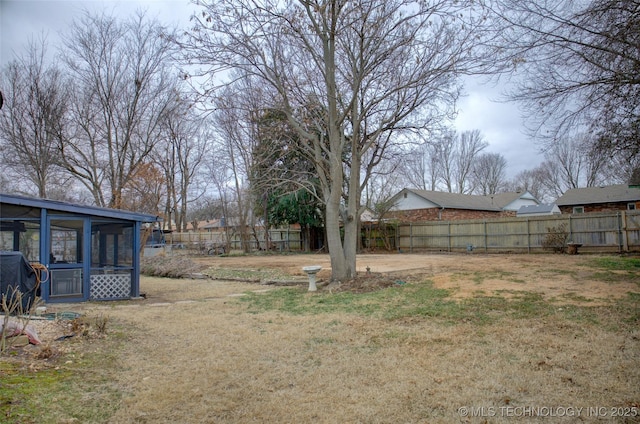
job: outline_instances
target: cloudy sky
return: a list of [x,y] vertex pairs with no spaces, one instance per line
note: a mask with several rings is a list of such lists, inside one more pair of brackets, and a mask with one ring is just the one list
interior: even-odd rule
[[[66,29],[70,22],[85,10],[111,12],[126,15],[141,9],[146,10],[150,17],[157,18],[165,23],[187,26],[190,15],[197,9],[187,0],[86,0],[82,1],[70,0],[0,0],[0,63],[4,65],[11,60],[15,52],[19,52],[28,40],[46,33],[51,48],[59,41],[58,34]],[[458,105],[459,113],[455,123],[456,128],[460,131],[479,129],[490,144],[487,151],[500,153],[508,160],[508,173],[510,177],[523,170],[537,166],[541,160],[537,147],[523,132],[523,122],[516,104],[499,102],[501,88],[484,84],[477,80],[470,79],[465,83],[466,93]]]

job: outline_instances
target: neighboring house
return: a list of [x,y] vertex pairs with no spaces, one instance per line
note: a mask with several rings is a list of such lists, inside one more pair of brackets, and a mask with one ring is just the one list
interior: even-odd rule
[[226,219],[223,218],[219,219],[215,219],[209,220],[203,225],[198,228],[198,231],[212,232],[216,232],[223,231],[225,227],[225,220]]
[[556,204],[541,204],[537,205],[526,205],[521,207],[517,212],[518,217],[540,216],[551,215],[557,215],[561,214],[561,210],[559,208]]
[[361,215],[360,214],[360,219],[361,223],[368,223],[377,222],[378,220],[376,215],[374,211],[368,208],[365,208],[365,209]]
[[0,194],[0,250],[21,252],[26,260],[46,268],[48,275],[39,288],[42,299],[48,302],[74,302],[78,301],[127,299],[139,297],[140,257],[143,223],[155,223],[159,217],[146,214],[13,195]]
[[[194,222],[192,221],[188,222],[186,226],[186,232],[211,232],[220,228],[221,228],[221,222],[224,220],[214,219],[204,220]],[[179,229],[173,230],[177,232],[183,232]]]
[[556,203],[563,214],[597,212],[610,212],[624,210],[636,210],[640,209],[640,187],[634,187],[626,185],[611,185],[613,186],[579,188],[567,190],[564,194],[557,199]]
[[473,195],[410,189],[404,188],[390,200],[394,205],[391,211],[384,217],[395,218],[405,222],[413,222],[443,220],[456,220],[494,218],[504,216],[515,216],[517,211],[523,206],[539,204],[538,200],[528,192],[518,192],[500,193],[487,196]]

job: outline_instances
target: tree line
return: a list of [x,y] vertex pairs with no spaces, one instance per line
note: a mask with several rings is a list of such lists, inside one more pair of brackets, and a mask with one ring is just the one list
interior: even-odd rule
[[[551,201],[571,187],[627,182],[638,165],[638,46],[640,6],[637,1],[547,2],[500,0],[471,1],[337,0],[199,0],[189,29],[170,28],[140,12],[127,18],[85,12],[66,32],[53,60],[46,40],[32,40],[25,52],[2,69],[3,108],[0,112],[0,150],[3,166],[1,190],[163,215],[166,224],[183,230],[190,221],[224,217],[242,230],[246,242],[256,224],[300,223],[305,228],[323,225],[335,280],[353,277],[362,210],[384,208],[389,198],[403,187],[480,194],[526,189],[544,201]],[[478,130],[456,133],[451,127],[456,102],[462,92],[462,77],[471,75],[512,79],[514,90],[506,95],[523,106],[532,138],[544,152],[544,162],[509,179],[506,174],[507,162],[500,152],[487,152],[488,142]]]

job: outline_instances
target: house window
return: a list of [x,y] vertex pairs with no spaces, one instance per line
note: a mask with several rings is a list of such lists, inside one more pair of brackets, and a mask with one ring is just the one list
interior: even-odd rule
[[627,206],[627,210],[636,210],[636,204],[634,203],[628,203]]
[[577,207],[573,207],[573,213],[576,214],[584,213],[584,207],[582,206],[575,206]]

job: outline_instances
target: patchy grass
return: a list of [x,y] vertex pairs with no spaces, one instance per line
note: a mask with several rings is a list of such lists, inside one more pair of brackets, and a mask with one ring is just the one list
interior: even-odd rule
[[637,272],[640,273],[640,257],[607,256],[605,257],[600,257],[590,258],[586,265],[596,268],[619,271],[629,271],[633,273]]
[[523,284],[527,282],[524,279],[520,277],[518,273],[502,270],[488,270],[490,271],[464,272],[456,273],[452,275],[452,279],[459,281],[469,280],[474,282],[475,284],[479,285],[488,280],[497,280],[508,281]]
[[[544,269],[570,273],[574,262],[567,262],[566,269],[552,263],[527,280],[530,286],[507,285],[495,291],[475,286],[472,271],[463,278],[477,289],[472,297],[454,298],[455,291],[435,287],[436,277],[398,278],[406,282],[371,291],[320,291],[310,294],[305,287],[275,288],[215,280],[142,279],[149,299],[135,303],[115,302],[109,305],[109,320],[97,318],[93,326],[107,330],[101,337],[68,339],[65,352],[46,360],[33,360],[20,355],[0,358],[0,423],[123,423],[366,422],[448,423],[459,422],[526,423],[532,418],[500,416],[501,407],[544,407],[551,406],[640,408],[640,292],[596,305],[578,291],[551,298],[530,290],[546,278]],[[256,267],[213,272],[237,279],[288,277],[281,271],[268,272]],[[518,263],[503,272],[479,270],[479,281],[500,279],[517,283]],[[498,416],[472,418],[459,415],[460,407],[493,408]],[[592,266],[593,272],[620,271],[615,265]],[[624,271],[629,279],[636,275],[634,267]],[[462,275],[460,268],[446,272]],[[584,414],[578,421],[591,422]],[[625,422],[640,422],[635,416]]]
[[627,281],[633,281],[640,287],[640,258],[636,257],[611,256],[591,258],[586,264],[591,267],[596,269],[591,276],[595,280],[607,283],[617,283]]
[[[118,369],[118,352],[123,340],[122,333],[114,333],[112,337],[91,338],[79,337],[63,342],[65,351],[53,355],[45,360],[28,360],[24,355],[3,358],[0,362],[0,422],[9,424],[42,423],[107,423],[114,411],[118,409],[124,392],[113,380],[113,372]],[[60,345],[43,347],[45,349],[58,351]]]
[[449,295],[449,291],[433,288],[431,281],[420,284],[406,284],[375,291],[356,293],[349,291],[342,291],[335,293],[328,291],[322,291],[310,293],[304,288],[289,288],[274,290],[264,294],[249,293],[240,300],[247,303],[250,311],[255,312],[275,310],[296,315],[319,314],[337,312],[351,313],[390,319],[413,315],[434,316],[448,316],[453,315],[453,311],[445,312],[446,308],[456,308],[456,302],[452,300],[445,300]]
[[202,272],[211,278],[222,280],[254,282],[259,282],[263,280],[286,280],[295,279],[295,277],[273,268],[255,269],[248,269],[244,268],[240,269],[226,268],[212,268],[210,267]]
[[[449,324],[469,322],[480,325],[496,323],[503,319],[532,319],[550,316],[559,316],[570,320],[597,323],[599,314],[597,309],[587,306],[566,305],[559,307],[548,301],[539,293],[523,291],[499,291],[503,294],[509,294],[509,298],[502,296],[486,296],[482,295],[457,301],[450,298],[450,291],[434,288],[432,282],[427,281],[422,283],[408,284],[367,293],[357,293],[345,292],[335,293],[323,292],[309,293],[303,288],[289,288],[274,290],[267,293],[248,293],[239,300],[246,303],[250,312],[278,311],[294,315],[307,315],[328,314],[337,312],[367,316],[388,320],[425,319],[438,319]],[[636,314],[637,305],[631,297],[628,301],[620,303],[620,312],[626,313],[630,318]]]
[[[248,310],[252,313],[275,311],[296,315],[307,315],[328,314],[337,312],[367,316],[388,320],[425,319],[437,319],[449,324],[470,322],[478,325],[493,324],[506,319],[528,320],[553,316],[566,320],[591,324],[605,324],[614,322],[609,313],[612,306],[590,306],[593,300],[577,294],[564,294],[560,300],[570,300],[560,305],[556,305],[554,299],[548,300],[540,293],[526,291],[498,290],[496,296],[488,296],[479,290],[475,297],[458,300],[451,299],[449,290],[435,288],[432,281],[427,280],[423,282],[400,285],[372,292],[362,293],[345,292],[333,293],[322,291],[310,293],[304,288],[286,288],[258,294],[249,292],[239,300],[247,304]],[[630,293],[627,298],[616,302],[614,306],[619,317],[625,322],[632,323],[637,322],[640,314],[640,294]]]
[[640,325],[640,293],[635,293],[629,292],[627,297],[623,301],[617,302],[612,306],[615,314],[620,316],[623,322],[627,324],[638,326]]
[[[604,271],[597,271],[591,274],[590,278],[594,280],[612,284],[629,281],[631,276],[630,273],[623,271],[618,271],[606,270]],[[640,278],[635,282],[640,284]]]
[[43,422],[54,422],[50,419],[44,418],[52,412],[47,406],[51,401],[51,397],[55,393],[63,399],[69,393],[68,386],[73,374],[70,370],[48,369],[33,371],[17,363],[2,362],[0,366],[0,377],[2,381],[0,388],[0,414],[3,423],[37,423],[33,411],[42,411]]
[[578,273],[576,270],[570,269],[549,268],[547,269],[542,269],[538,271],[540,273],[546,277],[544,278],[552,278],[559,275],[564,275],[572,277],[577,277]]

